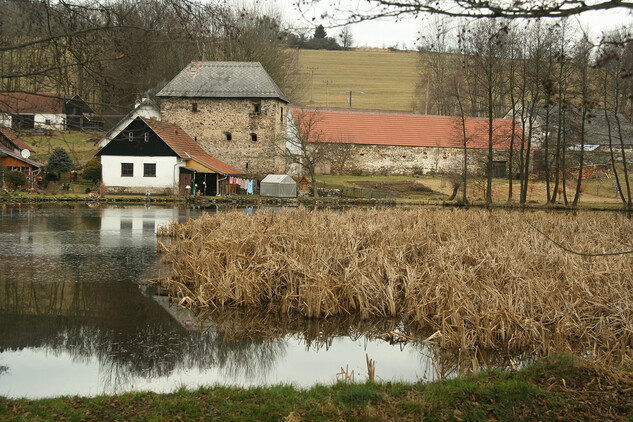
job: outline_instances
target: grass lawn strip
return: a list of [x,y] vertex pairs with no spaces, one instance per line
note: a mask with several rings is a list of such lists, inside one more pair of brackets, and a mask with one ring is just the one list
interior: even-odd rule
[[11,400],[0,397],[0,420],[57,420],[64,421],[87,420],[263,420],[418,420],[422,417],[429,420],[631,420],[629,415],[633,414],[633,396],[630,392],[633,385],[633,372],[621,369],[596,367],[586,361],[569,356],[556,356],[543,359],[518,372],[507,373],[492,371],[457,379],[426,384],[380,383],[318,385],[306,390],[285,386],[241,388],[237,387],[202,388],[194,391],[180,389],[170,394],[136,393],[90,398],[68,397],[37,400]]

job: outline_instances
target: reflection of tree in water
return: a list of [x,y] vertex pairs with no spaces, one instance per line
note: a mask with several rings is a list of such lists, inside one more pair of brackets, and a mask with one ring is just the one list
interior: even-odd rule
[[202,334],[198,332],[186,332],[180,328],[174,331],[174,327],[156,326],[147,326],[139,331],[127,334],[92,326],[77,326],[56,333],[39,344],[55,355],[69,353],[75,362],[88,363],[94,359],[98,360],[100,368],[100,377],[105,391],[118,391],[130,383],[133,377],[141,377],[147,380],[168,376],[178,370],[196,369],[201,370],[213,368],[229,377],[262,378],[271,370],[275,362],[285,354],[285,344],[282,340],[266,341],[262,339],[243,339],[236,341],[225,341],[225,337],[210,331]]
[[396,320],[382,318],[376,319],[362,320],[356,315],[330,317],[325,319],[308,319],[300,315],[290,315],[272,310],[268,311],[264,309],[224,309],[206,313],[200,315],[203,326],[213,327],[230,339],[254,338],[275,339],[290,336],[305,343],[306,349],[318,350],[324,348],[328,350],[334,338],[339,337],[348,337],[355,341],[364,338],[372,341],[380,334],[396,329],[406,333],[406,327]]

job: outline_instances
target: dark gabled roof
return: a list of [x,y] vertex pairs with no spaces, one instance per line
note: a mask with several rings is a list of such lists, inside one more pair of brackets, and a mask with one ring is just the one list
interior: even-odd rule
[[186,160],[191,159],[201,162],[223,174],[234,175],[238,175],[243,174],[243,172],[211,156],[207,153],[182,129],[178,126],[173,124],[152,119],[147,119],[140,117],[136,117],[148,125],[179,157]]
[[[314,118],[315,126],[320,132],[320,142],[337,142],[370,145],[455,148],[463,148],[463,136],[462,121],[460,117],[416,114],[412,113],[369,110],[337,109],[322,109],[291,107],[290,111],[296,120],[295,114],[302,113],[301,118]],[[465,121],[468,148],[488,148],[488,118],[466,118]],[[509,149],[510,140],[512,133],[512,121],[503,119],[493,119],[494,136],[493,141],[493,149]],[[519,138],[522,132],[519,126],[515,125],[515,138]]]
[[5,156],[9,156],[28,164],[34,167],[36,167],[40,168],[45,166],[44,164],[37,161],[25,158],[18,154],[7,149],[0,145],[0,156],[5,155]]
[[276,98],[288,103],[287,98],[259,62],[192,62],[167,84],[156,96],[161,97],[224,98]]
[[139,103],[134,106],[132,110],[131,110],[120,120],[107,131],[105,135],[101,138],[100,142],[106,139],[112,139],[121,132],[122,128],[119,126],[127,120],[127,119],[131,119],[138,110],[145,105],[149,105],[154,107],[158,111],[160,111],[160,107],[152,100],[149,98],[143,98]]
[[36,152],[31,146],[19,138],[12,130],[5,127],[0,126],[0,134],[4,137],[18,149],[22,150],[26,149],[32,152]]

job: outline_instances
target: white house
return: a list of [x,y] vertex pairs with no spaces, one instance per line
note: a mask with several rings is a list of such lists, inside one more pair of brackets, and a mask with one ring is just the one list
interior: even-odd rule
[[169,193],[215,195],[222,193],[228,176],[241,175],[243,172],[209,155],[186,133],[176,125],[152,119],[136,117],[96,154],[101,157],[102,179],[109,191],[137,193]]
[[142,117],[146,119],[152,119],[161,120],[160,113],[160,107],[149,98],[144,98],[135,104],[135,107],[128,114],[109,130],[99,142],[97,147],[102,148],[113,139],[137,117]]

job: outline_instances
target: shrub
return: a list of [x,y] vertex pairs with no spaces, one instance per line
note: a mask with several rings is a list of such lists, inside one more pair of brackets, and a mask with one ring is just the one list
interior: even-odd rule
[[59,180],[58,175],[55,173],[49,172],[45,174],[44,179],[47,181],[55,181]]
[[28,182],[27,176],[23,173],[19,171],[9,171],[5,173],[4,178],[6,183],[15,188],[22,186],[26,186]]
[[85,169],[82,173],[82,178],[86,180],[89,180],[96,184],[97,183],[101,180],[101,167],[96,167],[90,166]]

